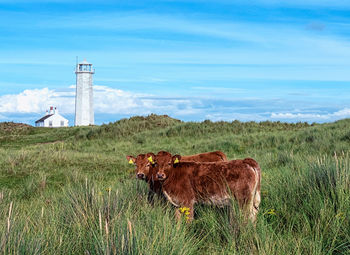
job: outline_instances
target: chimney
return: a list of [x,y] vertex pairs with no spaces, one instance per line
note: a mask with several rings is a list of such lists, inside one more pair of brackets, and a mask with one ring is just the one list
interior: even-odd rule
[[55,109],[54,114],[58,114],[58,110],[56,106]]
[[45,116],[48,115],[49,115],[49,113],[47,109],[46,112]]
[[50,106],[50,109],[49,114],[54,114],[53,107],[54,106]]

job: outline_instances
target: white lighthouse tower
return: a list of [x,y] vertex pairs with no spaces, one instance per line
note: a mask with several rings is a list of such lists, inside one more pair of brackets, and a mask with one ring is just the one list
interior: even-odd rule
[[93,97],[93,79],[94,69],[92,69],[92,65],[85,60],[76,65],[76,87],[75,110],[75,126],[80,126],[93,125],[94,123]]

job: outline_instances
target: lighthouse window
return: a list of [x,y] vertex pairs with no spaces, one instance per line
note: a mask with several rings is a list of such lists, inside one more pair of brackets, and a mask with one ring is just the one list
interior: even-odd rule
[[80,64],[79,67],[79,71],[91,71],[91,65]]
[[49,121],[49,127],[52,127],[52,121]]

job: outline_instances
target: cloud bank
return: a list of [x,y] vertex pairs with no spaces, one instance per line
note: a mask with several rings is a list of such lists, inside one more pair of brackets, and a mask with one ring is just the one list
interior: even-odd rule
[[[94,108],[95,114],[114,114],[143,115],[153,113],[175,113],[184,115],[197,113],[192,107],[193,104],[201,104],[198,100],[194,100],[182,98],[161,98],[155,97],[149,94],[133,93],[129,91],[125,91],[105,86],[94,85]],[[75,108],[75,84],[68,88],[61,90],[47,89],[49,88],[26,90],[18,94],[12,94],[0,96],[0,114],[25,114],[29,113],[42,114],[51,106],[57,107],[62,114],[74,114]]]
[[317,121],[315,122],[324,121],[331,121],[346,118],[350,118],[350,108],[345,108],[338,111],[333,112],[329,113],[299,113],[294,113],[290,112],[284,113],[272,113],[271,115],[271,119],[280,120],[293,120],[298,119],[301,121]]
[[[153,113],[160,114],[166,114],[184,120],[188,120],[201,121],[205,119],[209,119],[213,121],[232,121],[236,119],[243,121],[261,121],[268,120],[294,122],[302,121],[313,122],[328,122],[350,117],[350,107],[346,106],[342,108],[334,110],[327,110],[319,108],[295,110],[286,108],[284,100],[278,103],[273,99],[272,101],[255,98],[251,99],[230,99],[230,100],[199,97],[162,97],[151,94],[137,93],[113,88],[106,86],[94,85],[94,105],[95,117],[103,122],[107,122],[117,120],[122,116],[145,115]],[[25,90],[17,94],[9,94],[0,96],[0,121],[9,121],[15,118],[26,123],[34,124],[35,119],[44,114],[47,109],[51,106],[57,107],[62,115],[67,116],[72,120],[75,109],[75,85],[66,88],[57,90],[48,88]]]

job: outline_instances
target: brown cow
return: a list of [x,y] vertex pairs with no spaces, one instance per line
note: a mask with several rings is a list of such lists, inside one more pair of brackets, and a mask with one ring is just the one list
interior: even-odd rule
[[[154,193],[158,194],[158,195],[162,194],[161,191],[161,183],[156,179],[157,169],[156,156],[152,153],[145,154],[139,154],[136,158],[132,156],[127,156],[128,163],[136,165],[136,178],[144,180],[149,184],[150,191],[148,195],[148,199],[151,200]],[[209,152],[192,155],[182,157],[182,161],[203,162],[227,161],[227,157],[223,152],[219,151],[215,151],[213,152]],[[162,151],[157,154],[164,153]]]
[[135,165],[136,167],[135,172],[136,170],[136,177],[139,179],[144,180],[149,184],[148,200],[151,201],[153,200],[154,192],[158,195],[162,195],[161,188],[161,183],[155,178],[157,172],[154,166],[155,166],[154,161],[149,159],[155,159],[155,154],[153,153],[149,153],[145,154],[139,154],[136,158],[132,156],[126,156],[127,159],[129,163]]
[[[183,162],[180,155],[173,156],[169,153],[163,152],[156,156],[158,167],[157,178],[162,181],[162,191],[166,198],[176,207],[189,208],[189,212],[188,219],[192,221],[194,204],[199,203],[214,204],[220,206],[229,204],[232,196],[238,201],[238,204],[246,218],[248,218],[253,222],[255,222],[260,202],[260,168],[257,162],[250,158],[242,160],[235,160],[224,162],[201,163],[195,162]],[[176,217],[180,218],[180,212],[176,209]]]
[[[191,162],[214,162],[223,161],[227,161],[227,157],[223,152],[219,151],[215,151],[213,152],[209,152],[203,153],[187,156],[182,156],[182,161]],[[158,152],[160,153],[164,152],[162,151]]]

